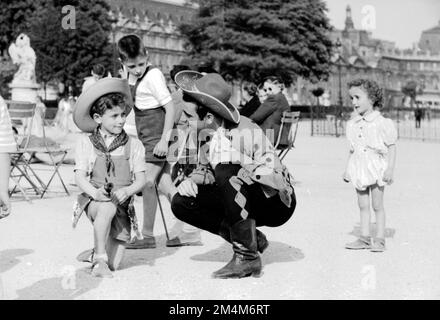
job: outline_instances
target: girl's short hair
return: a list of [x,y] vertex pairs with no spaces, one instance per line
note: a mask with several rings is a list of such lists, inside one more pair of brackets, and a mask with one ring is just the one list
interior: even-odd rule
[[378,108],[382,108],[383,106],[383,91],[375,81],[366,79],[356,79],[348,83],[348,87],[349,89],[353,87],[360,87],[364,89],[367,94],[368,98],[372,101],[373,105],[373,107]]
[[138,56],[142,56],[146,55],[146,49],[140,37],[134,34],[130,34],[121,38],[118,42],[117,45],[120,59],[123,61],[130,59],[134,59],[138,57]]
[[97,115],[101,116],[108,110],[110,110],[116,107],[120,107],[125,110],[126,104],[125,96],[119,93],[111,93],[104,95],[94,102],[89,112],[89,115],[93,118],[94,113],[95,114],[99,114]]

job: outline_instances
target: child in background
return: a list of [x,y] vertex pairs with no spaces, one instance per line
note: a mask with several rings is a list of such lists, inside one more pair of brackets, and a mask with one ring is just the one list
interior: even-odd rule
[[17,150],[16,142],[14,138],[12,127],[9,115],[6,104],[2,97],[0,95],[0,219],[4,218],[10,214],[11,208],[8,191],[10,170],[10,161],[9,152],[13,152]]
[[[126,35],[118,41],[118,48],[120,60],[127,74],[127,78],[132,90],[132,94],[135,104],[134,110],[137,135],[145,147],[146,175],[146,185],[143,191],[143,239],[138,239],[131,244],[127,245],[127,248],[134,249],[155,248],[156,244],[153,232],[157,205],[157,198],[155,192],[155,185],[160,177],[162,186],[169,186],[171,190],[172,182],[169,173],[164,171],[168,149],[175,118],[175,111],[171,95],[167,87],[165,78],[162,72],[150,64],[148,53],[141,39],[135,35]],[[168,190],[161,190],[164,194]]]
[[[375,81],[360,79],[349,83],[349,92],[354,108],[354,115],[347,124],[346,135],[351,145],[347,166],[343,178],[346,182],[351,181],[356,189],[360,211],[360,218],[361,234],[359,239],[346,245],[346,249],[369,249],[373,252],[382,252],[386,249],[385,244],[385,214],[383,202],[385,185],[393,183],[393,174],[395,165],[397,132],[392,120],[384,118],[379,111],[382,106],[383,94],[381,89]],[[376,215],[376,223],[377,231],[375,236],[371,239],[370,230],[370,196],[373,209]]]

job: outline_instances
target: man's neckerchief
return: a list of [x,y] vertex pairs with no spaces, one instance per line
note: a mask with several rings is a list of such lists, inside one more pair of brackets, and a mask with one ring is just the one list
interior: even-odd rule
[[96,149],[100,151],[105,155],[107,174],[109,176],[111,172],[115,177],[115,167],[112,159],[110,153],[118,148],[127,144],[129,138],[124,130],[114,139],[108,148],[107,148],[104,140],[100,132],[100,127],[99,125],[89,137],[91,142]]

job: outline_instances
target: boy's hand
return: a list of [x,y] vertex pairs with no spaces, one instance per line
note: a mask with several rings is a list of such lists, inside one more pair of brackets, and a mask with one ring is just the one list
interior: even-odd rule
[[182,196],[191,197],[196,197],[198,193],[198,189],[197,184],[190,179],[187,179],[182,182],[181,182],[177,188],[178,193]]
[[113,203],[121,204],[125,202],[129,197],[129,195],[126,189],[124,188],[122,188],[112,192],[111,197]]
[[94,200],[100,202],[108,202],[112,200],[109,198],[109,194],[105,191],[104,187],[100,187],[102,188],[96,189],[95,195],[93,197]]
[[383,178],[383,181],[390,185],[394,182],[393,179],[393,170],[392,170],[388,168],[388,169],[385,170]]
[[348,183],[350,182],[350,178],[347,172],[345,171],[342,176],[344,182]]
[[156,145],[152,153],[158,157],[166,157],[168,152],[168,143],[166,140],[162,139],[156,144]]

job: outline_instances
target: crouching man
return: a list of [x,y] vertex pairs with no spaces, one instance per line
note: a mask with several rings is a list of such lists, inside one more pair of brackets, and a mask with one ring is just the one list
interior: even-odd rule
[[[289,172],[281,163],[272,145],[258,126],[246,117],[240,117],[237,108],[228,102],[231,96],[231,88],[219,74],[209,74],[203,75],[194,71],[182,71],[176,75],[175,81],[184,93],[184,99],[188,108],[194,109],[197,116],[192,122],[198,131],[200,164],[195,173],[181,183],[171,195],[173,213],[177,218],[198,228],[203,229],[220,236],[232,244],[234,254],[231,261],[221,269],[213,273],[213,278],[240,278],[250,276],[259,276],[262,269],[260,255],[268,246],[268,242],[263,233],[256,229],[257,226],[277,227],[282,225],[290,219],[296,207],[296,199]],[[207,180],[213,183],[206,184]]]

